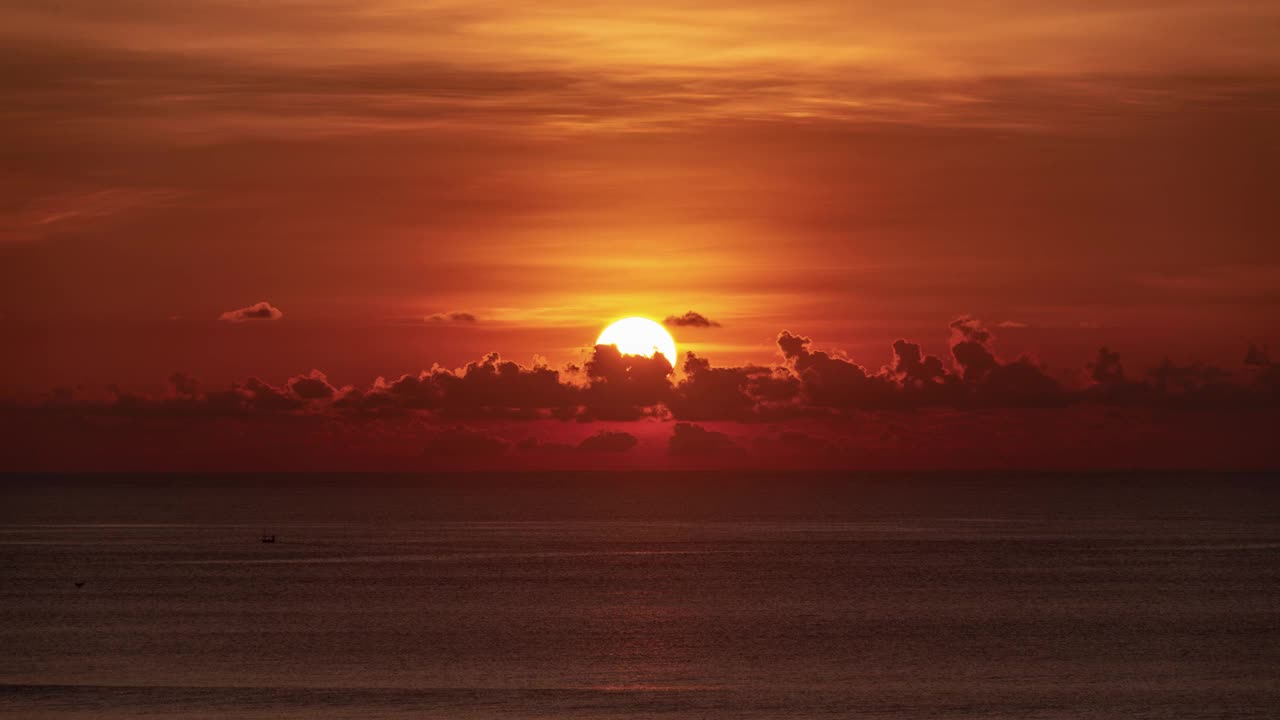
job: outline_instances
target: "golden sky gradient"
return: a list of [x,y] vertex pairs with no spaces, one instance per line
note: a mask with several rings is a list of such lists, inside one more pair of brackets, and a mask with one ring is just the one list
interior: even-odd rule
[[[572,361],[611,318],[700,312],[724,327],[677,331],[679,344],[725,361],[773,361],[778,330],[803,332],[878,365],[897,336],[943,347],[949,318],[969,312],[1001,324],[1004,347],[1072,363],[1102,344],[1120,345],[1135,357],[1238,358],[1247,342],[1274,342],[1280,316],[1280,212],[1273,198],[1280,183],[1280,5],[1254,2],[450,2],[395,0],[10,0],[0,16],[0,327],[21,351],[6,361],[8,388],[71,382],[147,383],[177,368],[213,378],[325,368],[340,381],[464,362],[496,349],[511,357]],[[284,312],[278,321],[227,325],[219,315],[263,300]],[[423,320],[453,311],[475,315],[475,323]]]

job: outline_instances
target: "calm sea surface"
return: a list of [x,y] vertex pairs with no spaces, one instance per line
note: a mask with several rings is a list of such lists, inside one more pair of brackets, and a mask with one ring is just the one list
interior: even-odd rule
[[0,478],[0,716],[18,718],[613,718],[1280,718],[1280,478],[1272,476],[1064,476],[684,477],[660,476],[409,478],[346,476]]

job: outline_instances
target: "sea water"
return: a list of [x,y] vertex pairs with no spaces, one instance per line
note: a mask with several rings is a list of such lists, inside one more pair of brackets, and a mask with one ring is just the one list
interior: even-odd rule
[[19,718],[1072,718],[1272,718],[1280,715],[1280,482],[1270,475],[870,475],[731,475],[457,476],[147,476],[11,477],[0,481],[0,716]]

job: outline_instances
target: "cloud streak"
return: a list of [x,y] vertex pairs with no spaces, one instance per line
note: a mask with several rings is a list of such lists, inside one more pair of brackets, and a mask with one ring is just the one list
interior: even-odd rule
[[[700,127],[745,122],[825,123],[865,126],[887,123],[1024,130],[1096,126],[1101,117],[1194,107],[1232,108],[1275,97],[1276,58],[1260,28],[1274,19],[1275,12],[1222,12],[1215,19],[1236,34],[1236,45],[1206,43],[1199,24],[1211,8],[1130,8],[1122,23],[1090,7],[1076,7],[1071,23],[1048,11],[963,13],[965,26],[992,30],[943,43],[908,19],[872,6],[852,10],[837,2],[811,8],[804,21],[763,2],[743,11],[681,4],[641,14],[622,6],[587,11],[573,2],[558,3],[565,17],[581,16],[582,22],[547,22],[557,12],[533,13],[514,7],[478,11],[432,5],[414,13],[386,0],[366,6],[352,0],[288,11],[272,6],[251,13],[263,24],[248,25],[243,4],[233,14],[196,1],[192,14],[212,18],[206,27],[145,2],[105,20],[89,3],[61,4],[57,13],[33,3],[20,11],[24,32],[6,36],[0,78],[30,113],[66,125],[184,139],[204,134],[289,136],[368,132],[370,128],[412,131],[494,128],[540,136]],[[232,28],[262,44],[256,53],[243,44],[227,48],[215,27]],[[1052,51],[1022,35],[1029,26],[1063,35]],[[1128,64],[1098,62],[1100,42],[1125,50]],[[1142,15],[1158,15],[1167,34],[1136,33]],[[131,32],[150,36],[149,51],[121,50]],[[154,33],[154,25],[167,16],[184,32]],[[286,62],[264,49],[273,42],[293,48]],[[1241,68],[1242,45],[1253,49],[1257,67]],[[158,117],[153,108],[176,96],[183,100]],[[950,17],[958,11],[938,5],[930,17]],[[651,35],[660,16],[671,32]],[[385,19],[405,15],[401,27],[388,27]]]

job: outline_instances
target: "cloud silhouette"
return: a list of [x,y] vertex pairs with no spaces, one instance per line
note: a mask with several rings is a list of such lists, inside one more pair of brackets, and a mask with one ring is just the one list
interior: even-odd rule
[[250,410],[272,412],[291,411],[301,407],[301,400],[291,395],[286,389],[275,386],[255,377],[251,377],[242,384],[235,385],[230,392],[231,398],[217,394],[210,396],[215,399],[222,398],[229,400],[238,399],[242,407]]
[[811,351],[811,339],[784,331],[777,337],[777,344],[794,375],[799,378],[801,395],[805,403],[811,407],[835,410],[882,407],[895,404],[891,399],[898,386],[888,377],[881,375],[871,375],[863,366],[823,351]]
[[692,311],[688,311],[684,315],[678,316],[673,315],[665,318],[663,324],[669,327],[686,327],[709,328],[717,328],[722,327],[721,323],[712,320],[699,313]]
[[1247,349],[1244,360],[1244,364],[1248,366],[1267,366],[1271,365],[1268,347],[1255,344],[1250,344]]
[[672,368],[671,363],[659,353],[651,357],[624,354],[614,345],[597,345],[579,373],[585,378],[585,384],[580,391],[582,411],[581,419],[618,420],[634,420],[649,414],[649,410],[664,404],[670,399],[673,388],[669,378]]
[[527,367],[511,361],[505,361],[495,352],[479,360],[468,363],[457,371],[437,367],[414,375],[404,375],[392,382],[380,377],[366,390],[353,389],[344,393],[335,403],[338,408],[369,411],[408,410],[426,410],[438,412],[443,417],[462,419],[493,418],[537,418],[540,411],[558,411],[572,415],[577,387],[561,382],[559,371],[540,364]]
[[438,313],[427,316],[425,320],[432,323],[473,324],[477,323],[480,319],[474,314],[469,312],[457,311]]
[[290,378],[286,385],[292,395],[303,400],[324,400],[334,397],[337,391],[329,382],[325,374],[318,370],[313,369],[309,374]]
[[815,454],[827,453],[833,449],[830,443],[826,440],[807,433],[792,430],[781,431],[776,439],[777,444],[788,451]]
[[989,345],[995,337],[975,318],[965,315],[957,318],[950,323],[952,334],[952,356],[961,370],[962,379],[969,389],[968,398],[979,405],[1007,407],[1040,407],[1066,404],[1068,399],[1060,383],[1048,375],[1032,357],[1022,356],[1008,363],[1001,363]]
[[281,319],[283,315],[282,311],[265,301],[263,301],[242,308],[222,313],[219,319],[223,321],[238,323],[253,321],[273,321]]
[[948,374],[940,358],[930,355],[925,355],[918,344],[899,339],[892,344],[893,361],[887,372],[901,387],[903,391],[919,404],[927,405],[938,404],[945,404],[955,397],[956,378]]
[[516,443],[515,447],[522,452],[531,452],[555,454],[565,454],[577,451],[579,447],[561,442],[541,440],[534,436],[530,436]]
[[792,407],[798,395],[800,382],[784,368],[771,368],[759,366],[712,367],[710,361],[689,352],[683,365],[684,375],[668,403],[675,417],[682,420],[717,420],[722,419],[747,420],[776,415]]
[[698,425],[682,422],[677,422],[668,443],[668,453],[677,456],[699,456],[732,455],[743,453],[744,449],[736,443],[725,433],[708,430]]
[[[224,389],[207,388],[186,373],[173,374],[165,391],[151,395],[129,393],[114,387],[96,395],[70,390],[22,399],[0,398],[0,409],[164,417],[226,417],[258,414],[423,415],[432,422],[565,420],[596,421],[673,420],[682,423],[784,421],[793,418],[851,417],[869,410],[1051,408],[1072,405],[1144,406],[1154,409],[1250,409],[1280,407],[1280,369],[1261,347],[1250,348],[1237,372],[1204,364],[1180,366],[1167,361],[1142,373],[1128,374],[1117,352],[1105,347],[1073,373],[1076,379],[1068,388],[1032,357],[1002,360],[993,348],[994,336],[978,320],[963,315],[948,325],[952,335],[950,365],[903,338],[892,343],[889,362],[875,371],[836,352],[815,349],[812,339],[783,330],[776,339],[783,363],[774,367],[751,365],[719,367],[695,353],[686,353],[680,377],[674,382],[667,358],[625,355],[612,345],[594,347],[586,363],[555,369],[540,361],[525,366],[492,353],[456,369],[434,368],[392,379],[380,377],[366,386],[336,388],[318,368],[286,379],[280,387],[255,376]],[[609,436],[584,440],[585,449],[601,450],[626,438]]]
[[424,452],[430,459],[445,460],[472,458],[488,458],[506,453],[510,444],[501,438],[461,426],[454,426],[429,436],[424,444]]
[[638,439],[629,433],[618,431],[602,431],[582,440],[577,446],[578,450],[584,452],[625,452],[630,450],[638,444]]

